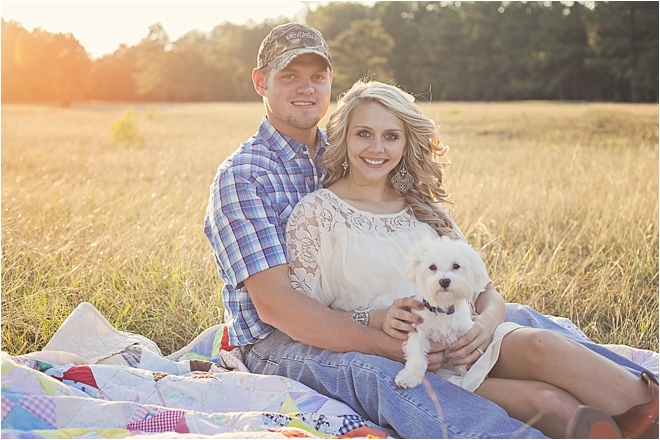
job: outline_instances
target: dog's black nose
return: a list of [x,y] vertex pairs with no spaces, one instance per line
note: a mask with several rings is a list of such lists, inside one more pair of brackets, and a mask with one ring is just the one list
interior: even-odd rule
[[450,285],[450,279],[446,278],[442,278],[444,279],[440,279],[439,283],[441,287],[446,288]]

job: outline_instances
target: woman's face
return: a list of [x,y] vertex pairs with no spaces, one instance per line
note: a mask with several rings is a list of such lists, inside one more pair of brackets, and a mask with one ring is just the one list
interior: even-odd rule
[[354,183],[371,185],[375,183],[386,184],[388,175],[399,163],[402,157],[406,142],[404,122],[385,107],[377,103],[368,103],[357,106],[353,111],[352,118],[348,126],[347,152],[349,160],[349,177]]

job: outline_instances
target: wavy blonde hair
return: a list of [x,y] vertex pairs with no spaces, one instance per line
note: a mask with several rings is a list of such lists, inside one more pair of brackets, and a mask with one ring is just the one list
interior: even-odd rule
[[[454,238],[458,237],[448,211],[453,205],[443,184],[443,169],[449,166],[449,161],[445,156],[448,149],[441,141],[436,124],[421,112],[412,95],[395,86],[367,79],[363,79],[355,83],[351,89],[339,97],[337,110],[331,115],[327,126],[328,140],[329,144],[320,164],[328,171],[322,185],[328,187],[343,177],[344,171],[342,164],[347,158],[347,141],[349,126],[354,108],[369,103],[378,103],[387,109],[404,122],[406,142],[402,159],[414,180],[412,187],[402,194],[417,219],[428,224],[441,236],[446,235]],[[401,169],[399,164],[390,173],[386,182],[392,189],[391,177]]]

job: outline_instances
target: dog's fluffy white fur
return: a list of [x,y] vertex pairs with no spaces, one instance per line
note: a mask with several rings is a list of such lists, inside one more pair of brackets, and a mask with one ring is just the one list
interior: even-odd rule
[[[470,330],[473,326],[471,306],[468,302],[488,284],[489,280],[486,268],[479,253],[463,241],[441,237],[423,240],[415,244],[407,256],[405,270],[409,279],[418,286],[421,294],[430,306],[447,310],[453,306],[455,313],[449,314],[440,312],[434,313],[427,308],[413,311],[423,317],[424,322],[417,326],[417,332],[411,332],[403,346],[406,362],[403,370],[399,372],[395,379],[396,384],[403,388],[411,388],[420,384],[428,366],[427,356],[430,346],[430,341],[437,341],[451,344]],[[455,367],[455,371],[462,375],[466,373],[466,367]]]

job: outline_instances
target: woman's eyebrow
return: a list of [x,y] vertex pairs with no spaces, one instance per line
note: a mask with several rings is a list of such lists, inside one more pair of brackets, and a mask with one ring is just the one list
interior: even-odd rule
[[[392,131],[403,132],[403,130],[402,129],[394,128],[388,128],[390,129],[385,129],[385,131]],[[355,125],[354,128],[365,128],[372,129],[372,127],[365,125]]]

